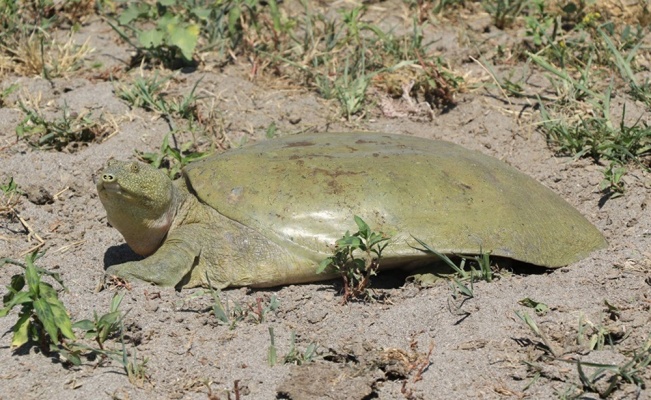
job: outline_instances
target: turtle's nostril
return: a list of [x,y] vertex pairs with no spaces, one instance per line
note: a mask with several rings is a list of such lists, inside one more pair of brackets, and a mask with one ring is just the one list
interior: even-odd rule
[[113,182],[115,179],[114,175],[110,174],[103,174],[102,176],[102,180],[105,182]]

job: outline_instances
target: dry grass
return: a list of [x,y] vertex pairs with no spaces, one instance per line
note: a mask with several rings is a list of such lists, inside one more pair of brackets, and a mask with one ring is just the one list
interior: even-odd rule
[[16,213],[15,208],[20,201],[20,195],[14,192],[8,193],[0,192],[0,217],[10,219],[16,218]]
[[45,76],[49,78],[63,77],[84,67],[84,59],[96,50],[89,46],[89,38],[83,44],[77,45],[71,34],[65,42],[61,42],[42,32],[38,32],[30,35],[16,38],[14,44],[2,47],[7,56],[0,60],[0,74],[4,70],[12,70],[16,73],[23,76]]

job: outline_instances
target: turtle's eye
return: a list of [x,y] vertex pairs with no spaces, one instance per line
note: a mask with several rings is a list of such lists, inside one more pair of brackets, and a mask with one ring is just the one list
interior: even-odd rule
[[138,173],[140,169],[140,165],[138,163],[134,162],[133,162],[130,167],[131,172],[134,173]]

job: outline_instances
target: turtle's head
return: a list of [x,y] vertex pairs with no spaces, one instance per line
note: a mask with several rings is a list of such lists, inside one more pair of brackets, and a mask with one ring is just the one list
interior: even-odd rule
[[175,215],[178,204],[178,193],[172,182],[164,172],[143,163],[109,160],[105,168],[99,171],[96,184],[99,197],[107,213],[107,218],[110,224],[122,234],[130,247],[137,253],[141,255],[150,255],[159,247],[168,231]]

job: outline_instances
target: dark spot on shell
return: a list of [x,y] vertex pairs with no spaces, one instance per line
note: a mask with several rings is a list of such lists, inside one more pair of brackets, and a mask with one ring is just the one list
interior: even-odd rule
[[375,157],[379,157],[379,153],[373,153],[372,156]]
[[360,172],[345,171],[341,170],[337,170],[333,171],[320,168],[316,168],[313,170],[313,174],[320,173],[321,173],[328,176],[332,178],[336,178],[340,176],[354,175],[358,175],[359,173]]
[[287,143],[284,147],[286,148],[299,147],[304,147],[311,146],[315,145],[315,143],[308,141],[298,141],[296,142],[291,142]]
[[378,142],[374,141],[369,141],[361,139],[357,139],[359,140],[355,141],[356,144],[374,144]]
[[333,180],[328,182],[328,186],[331,189],[332,193],[336,195],[341,194],[342,190],[341,186],[337,181]]
[[311,154],[306,154],[300,155],[294,154],[289,157],[289,160],[310,159],[310,160],[314,158],[320,158],[333,159],[337,157],[331,155],[325,154],[309,153]]

